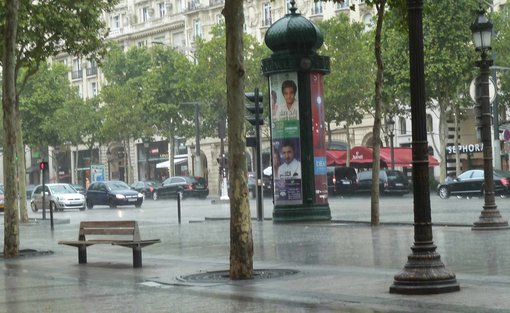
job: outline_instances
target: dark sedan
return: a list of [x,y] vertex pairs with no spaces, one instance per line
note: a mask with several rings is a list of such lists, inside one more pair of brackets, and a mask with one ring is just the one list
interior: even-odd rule
[[[449,178],[442,184],[438,185],[437,191],[440,198],[445,199],[449,198],[451,196],[463,197],[482,196],[484,192],[484,169],[475,169],[466,171],[461,174],[456,178]],[[498,170],[494,170],[493,176],[494,182],[494,191],[497,196],[506,196],[510,195],[510,172],[507,172]]]
[[131,188],[143,194],[146,200],[147,199],[152,199],[154,191],[161,185],[159,182],[155,181],[139,181],[131,185]]
[[[396,170],[381,169],[379,173],[379,187],[380,195],[398,195],[402,196],[410,192],[409,182],[407,178],[403,172]],[[368,170],[357,173],[358,183],[356,192],[361,194],[366,193],[370,193],[372,188],[372,170]]]
[[164,198],[177,198],[178,196],[182,199],[189,197],[195,197],[205,199],[209,195],[209,191],[208,187],[207,182],[204,178],[200,177],[180,176],[175,176],[166,179],[161,186],[157,187],[153,193],[153,200]]
[[109,205],[112,209],[120,205],[133,205],[138,208],[143,204],[143,194],[131,189],[127,184],[121,181],[104,181],[102,182],[95,182],[90,185],[87,191],[86,200],[87,208],[92,209],[94,205]]

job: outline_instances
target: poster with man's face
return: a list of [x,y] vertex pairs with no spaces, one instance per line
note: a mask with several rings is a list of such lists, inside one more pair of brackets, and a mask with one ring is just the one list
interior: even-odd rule
[[274,196],[275,204],[302,204],[302,198],[301,155],[300,126],[298,90],[298,81],[296,72],[275,74],[270,77],[270,96],[271,124],[273,153],[272,158],[273,162],[274,188]]

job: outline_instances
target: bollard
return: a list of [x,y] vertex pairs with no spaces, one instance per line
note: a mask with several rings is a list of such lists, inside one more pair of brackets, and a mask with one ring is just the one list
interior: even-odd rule
[[177,193],[177,202],[178,218],[178,223],[181,224],[181,198],[180,193]]
[[50,213],[50,219],[51,231],[55,230],[54,229],[54,226],[53,211],[51,203],[49,207]]

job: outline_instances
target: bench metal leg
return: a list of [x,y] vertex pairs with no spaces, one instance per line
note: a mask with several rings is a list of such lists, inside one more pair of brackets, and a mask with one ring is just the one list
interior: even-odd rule
[[86,246],[79,246],[78,249],[78,254],[79,264],[86,264],[87,262],[87,257]]
[[136,268],[141,268],[142,266],[142,249],[139,247],[133,247],[133,267]]

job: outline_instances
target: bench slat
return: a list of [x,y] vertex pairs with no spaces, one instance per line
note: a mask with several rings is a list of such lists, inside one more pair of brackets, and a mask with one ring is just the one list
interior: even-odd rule
[[80,228],[92,228],[111,227],[134,227],[137,223],[136,221],[130,220],[128,221],[84,221],[80,222]]
[[89,228],[85,229],[81,229],[80,233],[86,235],[130,235],[132,236],[134,232],[134,228],[129,229],[127,228]]

